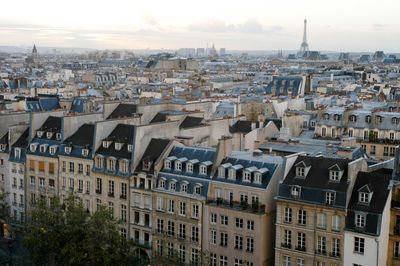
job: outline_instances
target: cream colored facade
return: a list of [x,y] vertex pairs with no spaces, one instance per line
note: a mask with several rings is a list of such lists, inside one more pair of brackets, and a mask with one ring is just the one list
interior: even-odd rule
[[400,266],[400,190],[399,192],[400,185],[394,185],[392,192],[392,200],[390,214],[389,238],[388,248],[387,261],[387,265]]

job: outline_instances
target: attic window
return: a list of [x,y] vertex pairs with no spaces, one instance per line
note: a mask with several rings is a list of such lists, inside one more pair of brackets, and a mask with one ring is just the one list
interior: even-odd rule
[[21,149],[19,148],[15,148],[15,156],[16,158],[20,158],[21,154]]
[[251,173],[247,171],[243,171],[243,181],[246,182],[250,182],[251,180]]
[[221,178],[225,178],[225,168],[223,167],[219,167],[218,172],[218,177]]
[[180,171],[182,170],[182,163],[178,161],[175,161],[175,170]]
[[303,167],[296,167],[296,176],[299,177],[305,177],[305,168]]
[[143,170],[149,170],[150,168],[150,164],[152,164],[148,161],[143,161]]
[[56,133],[56,138],[57,140],[61,140],[61,133]]
[[56,153],[57,147],[55,146],[51,147],[50,147],[49,151],[51,155],[54,155]]
[[182,184],[181,187],[181,192],[183,192],[187,193],[188,189],[188,188],[187,184]]
[[334,203],[335,199],[335,192],[326,192],[326,204],[328,205],[332,205]]
[[116,161],[113,159],[109,159],[108,162],[108,170],[111,171],[115,171],[116,167],[115,168],[116,164]]
[[200,174],[205,175],[207,174],[207,166],[205,165],[200,165]]
[[45,153],[47,149],[47,145],[40,145],[40,151],[41,153]]
[[254,183],[261,184],[262,178],[262,177],[261,173],[256,172],[255,174],[254,172]]
[[371,192],[367,193],[369,192],[359,192],[359,202],[365,204],[369,204],[370,202],[370,198],[372,193]]
[[335,114],[334,117],[335,122],[336,121],[340,121],[341,116],[339,114]]
[[119,151],[120,149],[121,151],[121,145],[122,147],[121,143],[117,143],[116,141],[115,146],[115,150]]
[[159,188],[165,188],[165,180],[161,179],[159,181]]
[[371,123],[371,115],[370,117],[369,115],[365,117],[365,122],[367,123]]
[[176,182],[175,181],[171,181],[169,185],[169,190],[171,190],[175,191],[176,189]]
[[232,168],[228,170],[228,179],[233,179],[233,181],[236,177],[236,173],[235,169]]
[[398,118],[394,117],[392,119],[392,124],[398,124],[399,121]]
[[72,148],[68,146],[65,147],[65,152],[66,154],[70,154],[72,149]]
[[133,145],[132,144],[128,144],[127,147],[127,149],[130,153],[133,149]]
[[37,132],[37,137],[40,138],[43,136],[43,131],[37,131],[36,134]]
[[31,152],[35,152],[37,148],[37,144],[31,144],[30,147]]
[[89,150],[87,149],[82,149],[82,154],[84,157],[88,156],[89,152]]
[[193,164],[191,163],[187,163],[186,166],[186,171],[192,173],[193,171]]
[[109,146],[109,142],[107,141],[103,141],[103,146],[104,148],[108,148]]
[[122,160],[120,161],[119,162],[119,166],[120,164],[119,171],[122,173],[128,173],[129,169],[129,162]]
[[46,135],[47,139],[52,139],[50,138],[54,135],[53,134],[52,132],[47,132]]
[[329,115],[330,114],[326,113],[323,115],[324,119],[325,120],[329,120]]
[[349,118],[350,121],[352,122],[356,122],[357,118],[355,115],[351,115]]
[[330,181],[340,181],[340,171],[331,170],[329,174],[329,177]]
[[300,191],[301,191],[299,187],[292,187],[291,190],[291,194],[292,198],[299,198],[300,196]]
[[195,186],[194,194],[199,195],[201,194],[201,187],[199,186]]
[[167,169],[171,169],[171,161],[167,160],[165,160],[164,163],[164,168]]
[[0,151],[5,151],[6,147],[6,145],[4,144],[0,144]]

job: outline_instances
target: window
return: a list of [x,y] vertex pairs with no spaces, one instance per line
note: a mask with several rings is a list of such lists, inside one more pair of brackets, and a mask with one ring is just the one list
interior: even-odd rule
[[201,187],[199,186],[195,186],[194,194],[199,195],[201,194]]
[[247,223],[247,229],[251,231],[255,230],[254,229],[254,221],[252,220],[248,220]]
[[207,166],[205,165],[200,165],[200,174],[205,175],[207,174]]
[[243,181],[246,182],[250,182],[251,180],[251,173],[247,171],[244,171],[243,174]]
[[169,190],[174,190],[172,191],[176,190],[176,182],[172,181],[169,183]]
[[236,177],[236,173],[235,169],[232,168],[228,170],[228,178],[231,179],[235,179]]
[[288,223],[291,223],[292,221],[292,209],[287,207],[286,207],[284,211],[284,221]]
[[45,179],[43,178],[39,178],[39,186],[42,188],[44,188],[45,184]]
[[163,188],[164,190],[165,186],[165,180],[161,179],[159,181],[159,188]]
[[183,239],[187,238],[186,237],[186,225],[181,223],[179,225],[179,231],[178,238]]
[[248,197],[247,193],[241,193],[240,197],[240,201],[243,202],[247,203],[248,201]]
[[392,131],[389,135],[390,140],[393,141],[395,136],[393,132]]
[[225,178],[225,168],[223,167],[219,167],[218,172],[218,177],[221,178]]
[[335,257],[340,257],[340,239],[334,238],[332,240],[332,255]]
[[116,160],[112,159],[109,159],[108,162],[108,170],[111,171],[115,171],[116,169]]
[[182,184],[181,187],[181,192],[187,193],[188,189],[188,188],[187,184]]
[[304,210],[299,210],[298,213],[298,223],[302,225],[306,225],[306,211]]
[[158,218],[157,221],[157,233],[163,233],[164,231],[164,220]]
[[179,161],[175,161],[175,170],[180,171],[182,170],[182,163]]
[[318,213],[318,225],[316,225],[320,228],[326,229],[326,223],[327,217],[325,213]]
[[199,228],[195,226],[193,226],[192,229],[192,241],[195,242],[199,242]]
[[243,237],[241,236],[236,235],[235,238],[235,249],[242,250],[243,248]]
[[334,139],[336,136],[336,129],[334,128],[333,127],[331,131],[331,135]]
[[353,130],[352,129],[348,131],[349,135],[349,137],[353,137]]
[[242,260],[238,259],[235,259],[235,264],[233,265],[238,266],[242,266],[243,264]]
[[335,193],[333,192],[326,192],[326,204],[329,205],[333,205],[335,198]]
[[395,156],[395,147],[390,147],[390,156]]
[[286,266],[291,266],[291,257],[286,255],[284,255],[283,258],[283,265]]
[[179,245],[179,260],[181,263],[185,263],[185,253],[186,255],[185,246],[183,245]]
[[74,170],[74,164],[75,163],[71,162],[69,164],[69,172],[72,172],[73,174]]
[[297,266],[305,266],[305,259],[303,258],[297,258]]
[[192,264],[193,265],[197,265],[198,263],[198,249],[194,248],[192,248],[191,260]]
[[322,236],[318,236],[318,250],[317,248],[318,253],[322,254],[326,254],[326,237]]
[[394,257],[396,258],[400,258],[400,242],[396,241],[394,243]]
[[157,197],[157,210],[162,211],[164,210],[164,204],[163,197]]
[[162,255],[163,253],[163,243],[162,241],[164,240],[157,240],[157,250],[158,254]]
[[376,153],[376,146],[375,145],[371,145],[371,152],[370,153],[371,155],[375,155]]
[[109,202],[109,207],[110,215],[113,220],[114,217],[114,203],[113,202]]
[[239,228],[243,228],[243,219],[241,218],[236,218],[236,227]]
[[363,238],[358,237],[354,237],[354,252],[357,253],[364,254],[365,243],[365,239]]
[[227,256],[220,256],[220,266],[227,266],[228,265],[228,261]]
[[246,247],[246,251],[249,252],[253,253],[254,251],[254,239],[252,238],[247,238]]
[[214,253],[210,253],[210,266],[217,266],[217,255]]
[[114,182],[113,180],[109,180],[109,184],[108,189],[109,187],[108,196],[113,197],[114,195]]
[[296,176],[300,177],[304,177],[305,173],[305,168],[301,167],[296,167]]
[[191,163],[187,163],[186,166],[186,171],[192,173],[193,171],[193,164]]
[[221,225],[228,225],[228,216],[222,215],[221,216]]
[[170,258],[171,258],[173,254],[174,244],[170,242],[168,242],[167,245],[167,257]]
[[339,181],[340,179],[340,173],[339,171],[335,171],[331,170],[330,173],[330,180],[333,181]]
[[127,184],[125,183],[121,183],[121,195],[120,197],[124,199],[128,198],[127,197]]
[[336,231],[340,231],[341,229],[341,217],[339,215],[336,215],[332,216],[332,230]]
[[164,168],[167,169],[171,169],[171,162],[169,160],[165,160],[164,163]]
[[215,245],[216,245],[217,239],[217,234],[216,230],[211,230],[210,233],[210,244]]
[[356,226],[359,227],[365,227],[365,216],[362,214],[356,214]]
[[300,196],[300,188],[298,187],[292,187],[291,192],[291,196],[294,198],[299,198]]
[[168,212],[173,213],[174,213],[174,201],[173,199],[169,199],[168,202]]
[[181,201],[179,203],[179,215],[185,216],[186,214],[186,203]]
[[96,181],[96,193],[101,194],[102,192],[102,180],[101,178],[97,178]]
[[383,156],[388,156],[389,154],[389,147],[388,146],[384,146]]
[[368,204],[370,200],[370,193],[363,192],[359,192],[359,202],[362,203],[366,203]]
[[83,180],[78,180],[78,191],[81,193],[83,190]]
[[367,123],[371,123],[371,115],[370,117],[369,115],[365,117],[365,122]]
[[213,213],[211,213],[211,224],[216,224],[217,222],[217,214]]
[[192,218],[199,218],[199,205],[195,204],[193,204],[192,207]]
[[220,246],[227,247],[228,243],[228,234],[224,232],[221,232],[220,235],[221,238],[220,239],[221,243],[220,241]]
[[305,233],[299,232],[298,233],[297,245],[297,250],[305,251],[306,236]]
[[288,230],[285,230],[284,239],[283,246],[287,248],[291,248],[291,247],[292,231]]
[[261,184],[262,181],[262,177],[261,173],[254,173],[254,183]]
[[321,136],[322,135],[324,138],[326,135],[326,128],[322,128]]
[[100,199],[97,199],[97,211],[100,211],[102,202],[101,201]]
[[167,233],[169,236],[173,236],[174,234],[175,224],[174,226],[174,221],[168,221],[167,228]]
[[127,214],[126,205],[121,205],[121,218],[122,222],[126,222],[126,216]]

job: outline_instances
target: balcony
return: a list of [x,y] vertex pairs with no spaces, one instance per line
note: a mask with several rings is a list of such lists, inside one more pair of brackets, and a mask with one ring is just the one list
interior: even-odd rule
[[306,252],[306,247],[304,246],[297,246],[296,245],[295,250],[299,251]]
[[140,247],[147,249],[151,249],[152,247],[152,243],[151,241],[139,240],[134,239],[134,245]]
[[336,258],[340,258],[340,252],[330,252],[329,255],[331,257]]
[[16,189],[17,187],[17,185],[16,184],[12,184],[12,188]]
[[114,197],[114,193],[112,192],[108,192],[108,197]]
[[19,170],[18,173],[20,174],[24,174],[24,171],[23,170]]
[[16,169],[12,169],[11,172],[13,173],[17,173],[17,170]]
[[20,202],[19,207],[24,207],[24,203],[21,203]]
[[17,206],[17,202],[12,202],[13,207],[14,206]]
[[20,186],[17,188],[21,189],[24,189],[24,186]]
[[96,189],[96,193],[98,194],[102,194],[102,190],[100,189]]
[[315,253],[317,254],[326,256],[327,254],[326,250],[317,249],[316,251],[315,249]]
[[82,193],[83,191],[83,189],[78,189],[77,191],[78,193]]
[[284,248],[291,249],[291,245],[292,244],[288,243],[283,242],[282,244],[281,242],[281,247]]
[[209,205],[222,207],[223,208],[227,208],[231,209],[238,210],[260,214],[265,213],[265,205],[260,204],[256,203],[251,204],[247,204],[247,202],[242,202],[242,203],[235,201],[227,201],[223,199],[219,198],[216,200],[212,199],[208,199],[206,203]]
[[122,199],[126,200],[127,199],[127,195],[125,194],[121,194],[120,197],[120,199]]

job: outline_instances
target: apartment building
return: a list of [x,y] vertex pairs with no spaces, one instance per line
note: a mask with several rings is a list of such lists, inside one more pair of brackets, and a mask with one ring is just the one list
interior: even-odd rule
[[400,184],[396,181],[392,188],[392,197],[390,215],[389,238],[388,250],[387,255],[387,265],[400,266]]
[[[49,116],[45,121],[40,128],[35,131],[26,154],[25,177],[26,200],[30,202],[30,204],[35,204],[39,199],[46,200],[51,204],[51,198],[54,196],[59,195],[58,186],[58,167],[58,150],[61,143],[62,117]],[[27,205],[28,209],[30,205]]]
[[76,132],[63,141],[58,152],[59,162],[58,177],[59,175],[60,180],[58,189],[60,193],[60,197],[63,199],[67,198],[72,193],[81,198],[83,204],[91,214],[95,211],[93,199],[95,194],[95,184],[91,177],[91,173],[93,166],[95,124],[83,124]]
[[391,201],[392,197],[391,190],[390,181],[392,177],[392,172],[385,169],[378,169],[378,170],[367,172],[359,172],[356,181],[352,190],[351,198],[348,204],[348,209],[344,237],[344,265],[393,265],[387,263],[389,248],[390,216]]
[[152,138],[138,164],[136,167],[130,182],[130,202],[129,206],[130,210],[130,217],[129,221],[130,225],[130,238],[132,238],[137,249],[137,254],[143,259],[148,259],[151,257],[152,245],[153,212],[154,208],[153,199],[153,190],[156,179],[157,173],[160,170],[158,166],[165,156],[169,146],[173,143],[167,139],[158,139]]
[[277,206],[275,252],[275,265],[336,265],[348,265],[343,263],[344,247],[344,232],[346,209],[357,173],[362,167],[365,162],[361,159],[352,162],[347,159],[302,156],[297,154],[286,157],[285,162],[287,174],[279,185],[279,191],[276,202]]
[[[274,199],[276,195],[278,182],[281,176],[282,157],[265,155],[259,150],[252,152],[238,152],[225,149],[222,160],[216,165],[215,174],[210,184],[208,199],[203,212],[203,248],[209,255],[209,265],[244,265],[249,266],[273,264],[274,250],[274,238],[275,208]],[[230,147],[230,139],[225,139],[225,146]]]
[[118,219],[122,222],[121,229],[121,233],[124,237],[128,236],[129,198],[128,188],[132,172],[133,145],[135,132],[135,126],[122,124],[118,124],[108,136],[101,141],[101,145],[96,151],[94,157],[94,166],[91,175],[91,179],[94,183],[95,195],[93,204],[96,204],[95,210],[99,209],[101,205],[108,207],[112,214],[113,218]]
[[195,265],[200,265],[201,259],[205,259],[202,250],[202,219],[204,212],[203,207],[206,201],[209,189],[209,184],[211,177],[211,172],[216,151],[212,148],[189,147],[183,146],[174,146],[163,162],[163,166],[158,175],[153,194],[153,200],[155,207],[153,214],[153,250],[159,254],[165,255],[169,257],[174,256],[178,257],[180,262]]

